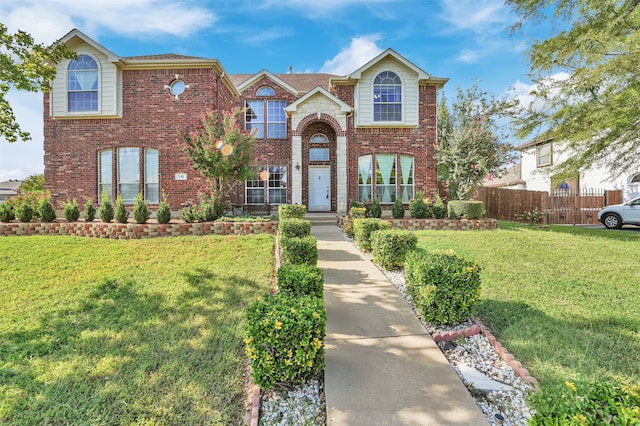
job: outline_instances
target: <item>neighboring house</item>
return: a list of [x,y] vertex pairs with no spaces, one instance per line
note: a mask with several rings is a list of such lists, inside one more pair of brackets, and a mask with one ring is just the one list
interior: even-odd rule
[[517,163],[507,169],[498,176],[489,175],[483,182],[483,186],[488,187],[493,187],[509,189],[526,189],[526,183],[521,176],[521,163]]
[[0,203],[4,202],[8,198],[9,198],[18,194],[18,190],[23,181],[20,180],[10,180],[6,181],[0,182]]
[[323,74],[273,74],[265,69],[255,74],[228,74],[218,60],[171,54],[130,57],[120,57],[75,28],[61,39],[79,57],[61,62],[50,92],[44,95],[45,186],[58,205],[69,197],[81,200],[88,196],[96,201],[104,190],[113,198],[121,194],[129,204],[139,191],[154,205],[165,190],[172,208],[195,202],[203,179],[187,165],[189,161],[182,151],[178,130],[199,124],[201,114],[208,110],[229,110],[235,107],[246,108],[245,129],[258,129],[256,145],[257,169],[268,169],[268,178],[247,181],[234,192],[232,203],[249,212],[256,212],[283,203],[307,204],[309,211],[346,211],[351,201],[378,197],[383,205],[390,206],[398,196],[406,204],[418,191],[432,197],[437,191],[435,148],[437,92],[449,79],[432,77],[390,48],[347,76]]
[[561,143],[549,138],[538,138],[516,147],[521,153],[521,177],[526,183],[526,190],[548,191],[563,190],[570,192],[582,192],[596,189],[609,190],[621,190],[623,199],[627,200],[640,196],[640,158],[634,170],[629,170],[617,177],[611,177],[606,164],[602,164],[583,171],[570,178],[559,179],[554,176],[554,167],[570,158],[571,153],[564,149]]

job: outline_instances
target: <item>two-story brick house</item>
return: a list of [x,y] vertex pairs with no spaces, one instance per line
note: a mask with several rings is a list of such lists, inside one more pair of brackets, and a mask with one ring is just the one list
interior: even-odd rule
[[77,59],[61,62],[50,92],[44,95],[44,121],[45,181],[57,204],[68,198],[97,198],[105,190],[114,198],[120,193],[129,203],[139,191],[153,204],[158,202],[162,190],[166,191],[170,205],[176,210],[183,204],[195,202],[203,180],[189,166],[189,161],[181,149],[178,131],[198,124],[202,113],[208,110],[229,110],[235,107],[245,108],[245,129],[258,129],[256,145],[256,169],[268,171],[236,188],[232,202],[248,211],[259,211],[283,203],[307,204],[309,211],[346,211],[351,200],[367,200],[377,196],[383,205],[391,205],[398,196],[406,203],[418,192],[433,196],[437,191],[435,150],[437,91],[448,79],[432,77],[390,48],[347,76],[323,74],[273,74],[266,70],[253,74],[228,74],[218,60],[170,54],[129,57],[120,57],[75,29],[60,39],[78,54]]

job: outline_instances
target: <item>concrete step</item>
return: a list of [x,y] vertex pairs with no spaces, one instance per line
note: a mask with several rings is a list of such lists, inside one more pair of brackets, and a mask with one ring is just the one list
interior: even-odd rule
[[305,218],[311,222],[312,227],[317,226],[336,225],[337,223],[336,213],[307,213]]

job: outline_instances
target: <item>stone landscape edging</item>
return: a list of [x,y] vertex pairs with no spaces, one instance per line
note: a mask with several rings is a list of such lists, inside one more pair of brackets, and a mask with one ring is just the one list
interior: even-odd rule
[[[440,219],[430,218],[422,219],[410,218],[396,219],[389,217],[380,218],[387,221],[391,224],[391,229],[418,230],[490,230],[498,228],[498,220],[489,218],[475,219]],[[344,220],[344,216],[336,215],[337,226],[343,229]]]

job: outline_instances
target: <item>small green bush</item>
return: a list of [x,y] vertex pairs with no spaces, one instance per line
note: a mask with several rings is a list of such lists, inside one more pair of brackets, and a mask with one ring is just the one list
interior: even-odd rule
[[365,218],[366,216],[366,208],[364,207],[355,207],[355,206],[350,208],[349,212],[349,216],[354,219],[357,218]]
[[414,304],[422,315],[425,321],[436,324],[454,324],[468,319],[473,315],[476,305],[480,298],[480,269],[477,262],[470,262],[452,251],[431,251],[426,253],[415,251],[407,255],[405,263],[405,277],[408,292],[411,296]]
[[192,223],[201,220],[201,208],[199,204],[195,204],[193,205],[189,205],[182,208],[181,212],[180,217],[184,222],[188,223]]
[[84,206],[84,217],[86,222],[91,222],[95,219],[96,213],[96,209],[91,198],[87,198],[85,203]]
[[29,191],[23,194],[16,195],[6,200],[4,204],[10,205],[13,209],[14,215],[20,207],[24,204],[29,204],[33,213],[36,218],[40,218],[38,208],[39,210],[40,201],[45,198],[50,198],[50,193],[47,191],[42,191],[39,190],[35,191]]
[[53,222],[56,218],[56,213],[54,208],[49,198],[48,197],[40,200],[38,208],[39,218],[44,222]]
[[447,217],[447,207],[439,195],[436,195],[436,200],[432,208],[433,212],[433,216],[438,219],[442,219]]
[[615,383],[608,381],[599,381],[594,383],[576,384],[566,381],[564,387],[555,387],[545,388],[532,396],[531,405],[535,410],[535,414],[530,420],[529,425],[581,425],[640,425],[640,388],[637,384]]
[[115,206],[115,215],[114,213],[115,218],[118,223],[127,223],[129,215],[129,213],[126,209],[124,201],[121,195],[118,195],[116,199]]
[[418,196],[420,197],[410,200],[409,205],[409,210],[412,217],[418,219],[429,218],[433,217],[432,203],[427,199],[422,198],[422,196]]
[[15,219],[15,213],[12,205],[6,202],[0,204],[0,222],[9,222]]
[[63,207],[63,212],[65,219],[69,222],[77,222],[80,216],[80,211],[79,206],[75,198],[70,200],[65,201]]
[[367,218],[363,219],[355,219],[353,226],[356,244],[363,250],[368,251],[371,249],[371,235],[374,231],[381,230],[390,229],[390,223],[385,220],[377,218]]
[[405,211],[404,206],[400,197],[396,197],[396,199],[392,207],[392,217],[395,219],[400,219],[404,218],[405,214]]
[[303,383],[321,373],[324,367],[324,343],[326,320],[325,308],[322,299],[307,297],[292,297],[285,294],[279,294],[259,299],[250,306],[247,312],[248,325],[245,340],[245,349],[251,368],[251,374],[256,384],[266,390],[276,385],[293,385]]
[[282,265],[277,271],[277,279],[279,291],[290,296],[308,296],[318,298],[323,298],[323,287],[324,281],[323,270],[316,266],[302,264],[300,265]]
[[26,203],[23,203],[15,212],[15,217],[17,221],[22,222],[30,222],[33,217],[35,212],[34,211],[30,204]]
[[297,218],[289,218],[280,220],[278,226],[279,233],[281,238],[300,237],[304,237],[310,235],[311,229],[311,223],[309,220]]
[[288,204],[283,204],[278,206],[278,216],[280,220],[291,219],[291,218],[304,219],[306,214],[306,205]]
[[135,222],[139,224],[143,224],[147,222],[151,215],[151,212],[148,206],[147,202],[144,198],[142,193],[140,191],[135,198],[133,212]]
[[371,202],[371,205],[369,211],[371,217],[374,218],[380,218],[382,215],[382,211],[381,207],[380,202],[377,198],[373,198]]
[[371,239],[372,253],[374,257],[373,260],[383,268],[389,270],[403,265],[407,254],[415,249],[417,245],[417,237],[414,232],[403,230],[380,230],[372,233]]
[[343,230],[348,237],[352,238],[354,237],[353,228],[353,220],[350,216],[346,216],[343,221]]
[[454,219],[479,219],[483,217],[485,212],[483,202],[481,201],[471,201],[455,200],[451,200],[448,204],[448,214],[449,218]]
[[108,193],[106,191],[101,194],[101,204],[98,210],[98,215],[102,221],[108,223],[112,221],[114,216],[114,208]]
[[280,245],[282,249],[281,258],[282,264],[306,264],[314,266],[317,265],[318,256],[317,243],[316,237],[312,236],[308,236],[300,238],[280,238]]
[[171,212],[170,207],[167,201],[167,195],[163,190],[162,195],[162,200],[159,204],[156,214],[157,222],[160,224],[166,224],[170,222],[171,218]]

